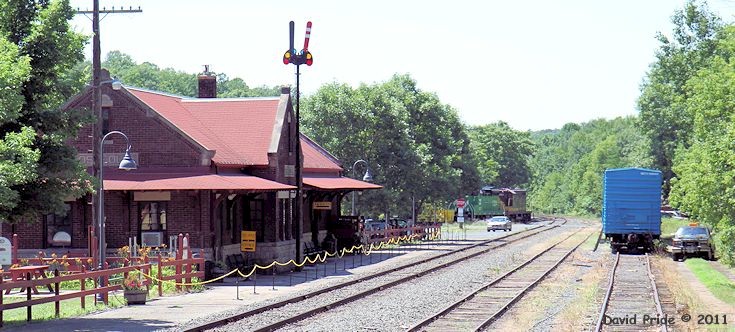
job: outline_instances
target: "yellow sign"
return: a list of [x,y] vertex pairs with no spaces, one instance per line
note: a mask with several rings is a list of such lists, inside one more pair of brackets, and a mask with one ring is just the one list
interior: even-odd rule
[[331,210],[332,208],[332,203],[328,201],[318,201],[313,203],[313,209],[316,210]]
[[256,232],[254,231],[241,231],[241,251],[244,252],[255,252],[256,250]]

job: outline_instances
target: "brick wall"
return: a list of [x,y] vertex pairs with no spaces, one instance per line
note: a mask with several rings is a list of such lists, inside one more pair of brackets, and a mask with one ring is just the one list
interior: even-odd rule
[[[131,152],[138,156],[136,161],[140,168],[163,167],[189,167],[201,165],[201,151],[187,139],[160,120],[154,114],[146,115],[146,111],[131,101],[121,92],[109,92],[113,101],[113,107],[109,108],[109,129],[123,132],[127,135],[132,146]],[[78,153],[92,153],[92,124],[80,130],[78,138],[70,143],[77,148]],[[105,153],[124,153],[127,147],[125,140],[121,135],[110,135],[105,142]],[[74,107],[91,107],[85,102],[74,105]],[[117,165],[109,165],[109,167],[117,167]]]

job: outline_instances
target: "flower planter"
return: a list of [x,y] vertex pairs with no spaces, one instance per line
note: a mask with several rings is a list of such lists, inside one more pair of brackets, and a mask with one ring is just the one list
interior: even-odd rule
[[144,289],[142,290],[125,290],[124,292],[124,296],[126,300],[128,305],[130,305],[145,304],[148,291]]

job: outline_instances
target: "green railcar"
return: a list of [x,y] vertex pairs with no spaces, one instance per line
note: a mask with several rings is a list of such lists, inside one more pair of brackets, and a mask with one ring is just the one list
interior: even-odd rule
[[493,216],[505,215],[514,221],[527,222],[531,220],[531,212],[526,210],[526,190],[520,189],[495,189],[483,188],[478,195],[469,195],[465,197],[467,204],[466,211],[471,217],[477,220],[487,219]]
[[465,197],[467,214],[473,218],[480,220],[495,216],[500,216],[505,214],[498,196],[496,195],[469,195]]

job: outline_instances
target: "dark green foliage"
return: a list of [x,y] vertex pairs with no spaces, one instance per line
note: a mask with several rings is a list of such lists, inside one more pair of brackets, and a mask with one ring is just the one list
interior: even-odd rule
[[608,120],[601,119],[582,124],[567,124],[561,130],[541,133],[536,133],[533,137],[537,147],[536,152],[530,163],[532,183],[529,193],[529,203],[534,211],[550,213],[599,215],[601,209],[602,175],[605,169],[627,167],[651,167],[651,160],[647,153],[648,142],[635,125],[636,119],[631,117]]
[[10,0],[0,3],[0,78],[3,90],[0,94],[0,103],[4,105],[0,122],[0,152],[2,156],[0,166],[0,218],[11,222],[36,221],[43,213],[63,213],[63,200],[68,197],[78,197],[91,190],[89,179],[84,167],[76,159],[74,151],[65,142],[74,137],[88,115],[80,111],[61,112],[59,106],[74,94],[81,90],[83,85],[72,69],[83,58],[82,53],[84,37],[70,30],[67,22],[73,17],[73,11],[66,0],[52,1],[34,1]]
[[685,84],[701,68],[707,64],[714,55],[717,32],[723,27],[720,18],[709,12],[706,4],[697,5],[694,1],[690,1],[683,10],[676,12],[672,18],[674,24],[673,39],[668,38],[659,32],[657,39],[662,43],[656,55],[656,60],[651,66],[642,84],[638,107],[640,111],[640,126],[651,142],[650,150],[654,160],[654,166],[662,171],[665,183],[664,190],[668,193],[668,181],[675,176],[671,165],[678,147],[689,147],[691,135],[692,122],[685,109],[685,101],[688,96]]
[[[359,201],[360,210],[374,216],[387,212],[409,217],[411,210],[411,198],[415,198],[418,211],[424,202],[442,202],[456,198],[462,190],[469,191],[479,189],[480,183],[469,148],[469,140],[465,128],[452,108],[441,103],[435,95],[418,89],[415,81],[406,75],[396,75],[384,84],[364,85],[354,89],[344,84],[335,83],[324,85],[312,96],[303,99],[302,106],[303,131],[345,163],[348,176],[352,176],[352,164],[359,159],[367,160],[374,172],[376,183],[385,186],[385,190],[365,192]],[[357,176],[363,175],[364,167],[358,166]]]
[[[161,69],[157,65],[147,62],[138,64],[128,55],[118,51],[111,51],[108,55],[102,66],[126,85],[183,96],[197,97],[197,74],[191,74],[169,68]],[[217,96],[222,98],[239,97],[251,97],[278,96],[280,92],[280,87],[263,87],[251,88],[240,78],[231,79],[225,74],[219,73],[217,77]]]
[[530,132],[523,132],[512,130],[505,121],[492,124],[470,128],[471,144],[474,156],[478,162],[477,167],[480,173],[483,183],[493,185],[497,187],[526,187],[529,182],[531,174],[528,163],[533,153],[535,147],[530,137]]

